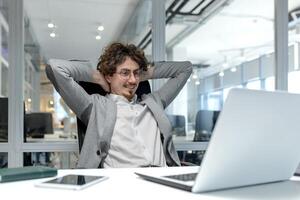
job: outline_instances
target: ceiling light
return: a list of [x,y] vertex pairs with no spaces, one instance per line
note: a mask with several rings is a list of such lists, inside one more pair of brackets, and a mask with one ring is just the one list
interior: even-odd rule
[[97,29],[97,30],[102,31],[104,30],[104,26],[103,25],[99,25]]
[[193,79],[197,79],[198,78],[197,74],[193,74],[192,77]]
[[198,79],[195,83],[195,85],[200,85],[200,81]]
[[237,68],[235,67],[233,67],[229,70],[232,72],[236,72],[237,70]]
[[53,22],[49,22],[48,24],[48,28],[54,28],[54,23]]
[[29,98],[26,100],[30,103],[32,100],[33,99]]
[[56,38],[56,34],[53,32],[51,32],[50,35],[50,37],[54,38],[55,36]]
[[224,76],[224,72],[222,70],[219,74],[220,77],[223,77]]
[[97,39],[95,40],[100,40],[101,38],[100,34],[99,36],[98,34],[95,38]]

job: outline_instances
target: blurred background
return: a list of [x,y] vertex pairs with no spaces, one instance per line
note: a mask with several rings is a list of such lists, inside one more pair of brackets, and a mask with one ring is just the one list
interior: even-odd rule
[[[300,34],[300,0],[288,0],[288,9],[276,7],[277,0],[149,0],[0,0],[0,39],[1,43],[0,64],[0,167],[27,165],[46,165],[61,168],[75,168],[79,153],[76,117],[64,102],[45,75],[45,66],[49,58],[89,60],[92,68],[96,68],[96,63],[105,46],[114,41],[118,41],[135,44],[144,50],[149,61],[160,60],[190,60],[193,64],[193,72],[186,85],[174,102],[167,108],[166,112],[173,126],[175,146],[179,153],[181,160],[200,164],[219,114],[230,89],[237,87],[271,91],[281,89],[300,94],[299,50]],[[276,76],[276,66],[278,62],[275,52],[275,46],[279,44],[274,35],[288,39],[284,59],[288,64],[283,66],[288,74]],[[281,13],[287,20],[287,28],[276,30],[282,21],[276,19]],[[276,87],[276,83],[286,80],[288,84],[286,88]],[[163,83],[154,81],[150,83],[153,91]],[[159,9],[164,11],[153,15]],[[163,26],[157,26],[162,22]]]

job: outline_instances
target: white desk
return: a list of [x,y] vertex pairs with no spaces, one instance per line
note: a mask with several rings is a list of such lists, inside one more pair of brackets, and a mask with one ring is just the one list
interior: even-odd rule
[[39,179],[0,184],[1,199],[16,199],[45,200],[51,199],[52,200],[90,200],[94,199],[105,200],[131,200],[140,199],[163,200],[194,200],[218,200],[223,199],[238,200],[248,200],[253,199],[257,200],[261,199],[266,200],[288,200],[300,200],[300,178],[293,178],[293,181],[289,181],[271,184],[266,184],[258,186],[240,188],[200,194],[196,194],[158,184],[146,181],[136,176],[133,172],[137,171],[156,170],[164,170],[185,171],[189,168],[187,167],[176,168],[150,168],[128,169],[101,169],[79,170],[59,170],[59,176],[66,174],[71,174],[75,173],[89,175],[102,175],[109,176],[108,180],[99,183],[83,190],[79,191],[45,188],[38,188],[33,185],[36,183],[46,179]]
[[45,134],[43,138],[36,138],[26,137],[26,141],[29,143],[47,143],[60,142],[64,142],[77,143],[77,139],[76,139],[72,137],[71,138],[71,134],[65,134],[61,131],[55,131],[54,134]]

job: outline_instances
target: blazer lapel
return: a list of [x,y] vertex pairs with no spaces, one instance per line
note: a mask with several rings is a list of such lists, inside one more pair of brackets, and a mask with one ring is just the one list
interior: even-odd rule
[[164,112],[154,100],[155,99],[150,98],[146,98],[140,103],[145,104],[146,104],[154,116],[158,124],[158,126],[160,130],[163,134],[166,139],[171,133],[171,125],[169,121]]

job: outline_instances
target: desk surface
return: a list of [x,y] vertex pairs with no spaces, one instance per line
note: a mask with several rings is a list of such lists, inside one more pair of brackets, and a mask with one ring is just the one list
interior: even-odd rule
[[7,183],[0,184],[1,198],[17,199],[44,200],[53,199],[72,200],[99,199],[115,199],[119,200],[124,199],[128,199],[132,200],[139,199],[160,199],[165,200],[169,199],[176,200],[176,199],[185,200],[195,199],[199,200],[203,199],[207,200],[228,199],[232,200],[239,199],[256,199],[271,200],[284,199],[295,200],[300,198],[300,178],[294,177],[289,181],[282,182],[257,186],[247,187],[236,189],[226,190],[215,192],[196,194],[154,183],[146,181],[136,176],[133,172],[138,171],[140,172],[150,170],[157,171],[167,170],[180,171],[185,172],[189,167],[156,168],[108,169],[70,170],[59,170],[58,175],[61,176],[67,174],[103,175],[109,177],[109,179],[80,191],[46,188],[38,188],[33,185],[37,183],[48,179],[39,179]]

